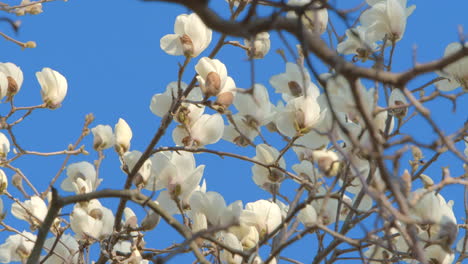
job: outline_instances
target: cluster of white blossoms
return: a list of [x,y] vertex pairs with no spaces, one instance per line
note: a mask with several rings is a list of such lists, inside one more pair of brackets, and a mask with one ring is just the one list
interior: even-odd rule
[[[332,71],[320,75],[315,83],[301,60],[285,63],[283,71],[270,77],[269,84],[280,100],[274,105],[266,85],[257,83],[248,89],[239,89],[221,60],[201,56],[194,66],[196,77],[190,85],[180,79],[168,84],[165,91],[152,96],[149,108],[152,113],[161,118],[172,118],[176,123],[171,135],[176,148],[156,148],[133,175],[133,184],[139,192],[150,192],[153,201],[169,215],[181,215],[185,225],[194,235],[209,231],[210,238],[225,245],[218,250],[217,258],[224,264],[241,264],[247,262],[239,252],[257,252],[261,243],[282,236],[298,227],[310,232],[345,221],[351,212],[356,215],[380,210],[384,200],[378,197],[390,188],[383,179],[383,170],[374,167],[369,158],[379,145],[383,145],[394,128],[395,118],[400,123],[408,113],[408,101],[402,89],[394,86],[388,96],[387,108],[379,105],[378,89],[366,86],[358,79],[350,79]],[[124,208],[122,224],[126,238],[117,237],[114,228],[117,216],[96,198],[74,204],[67,220],[61,216],[54,220],[51,230],[62,230],[57,243],[55,236],[47,239],[43,247],[47,253],[53,248],[54,253],[42,258],[44,263],[81,263],[81,248],[97,243],[113,246],[106,250],[116,263],[150,263],[142,257],[145,244],[143,232],[156,228],[161,216],[151,210],[140,220],[130,207]],[[456,258],[451,247],[457,239],[458,225],[453,210],[454,201],[448,201],[438,192],[429,176],[420,174],[424,187],[414,190],[406,189],[409,211],[406,221],[414,223],[417,239],[423,243],[424,254],[434,263],[450,263]],[[241,147],[255,149],[255,156],[241,158],[252,163],[251,171],[253,182],[274,197],[245,203],[240,200],[228,204],[220,193],[208,190],[204,177],[205,165],[197,165],[195,152],[223,140]],[[416,6],[407,7],[406,0],[367,0],[369,7],[360,17],[360,25],[346,32],[347,39],[338,45],[338,53],[353,54],[364,62],[387,41],[395,43],[403,37],[407,20]],[[176,19],[173,33],[160,38],[160,48],[170,55],[185,57],[184,69],[211,44],[212,32],[196,14],[181,14]],[[144,154],[132,148],[133,133],[129,124],[121,117],[112,129],[111,125],[100,124],[90,129],[93,136],[93,149],[102,157],[104,152],[113,147],[119,158],[122,172],[130,176]],[[79,161],[64,167],[66,176],[60,183],[62,191],[85,195],[98,190],[103,180],[99,176],[97,162]],[[286,4],[294,11],[288,11],[285,17],[298,20],[314,34],[323,34],[327,30],[328,10],[320,1],[290,0]],[[366,246],[362,254],[371,263],[390,262],[393,252],[411,252],[410,247],[400,231],[407,225],[394,219],[386,234],[391,236],[382,243]],[[22,201],[16,199],[10,208],[13,216],[28,223],[31,231],[37,231],[46,217],[52,198],[33,195]],[[45,67],[36,76],[41,87],[43,107],[54,109],[60,106],[67,93],[67,80],[59,72]],[[37,235],[19,231],[0,245],[0,263],[26,260],[31,253]],[[436,84],[441,91],[449,91],[461,86],[468,91],[468,57],[444,68],[439,74],[444,79]],[[9,62],[0,64],[0,99],[13,100],[23,84],[23,74],[20,68]],[[256,60],[265,57],[270,49],[270,33],[262,32],[245,41],[249,57]],[[292,202],[280,194],[282,184],[289,179],[307,193]],[[286,147],[278,149],[263,136],[266,131],[279,135],[288,142]],[[10,139],[0,132],[0,160],[5,161],[10,151]],[[0,169],[0,194],[7,193],[8,181],[4,172]],[[445,57],[463,48],[461,43],[452,43],[446,48]],[[295,228],[288,231],[283,221],[296,216]],[[211,245],[202,235],[193,239],[198,246]],[[30,5],[20,12],[37,13],[40,6]],[[252,258],[248,263],[263,264],[261,256],[251,254]],[[291,157],[286,163],[286,153],[290,148],[298,158],[294,161]],[[408,263],[416,263],[409,253],[402,260]],[[277,263],[279,255],[271,255],[268,263]],[[74,233],[65,233],[64,222]],[[468,136],[464,153],[468,157]],[[0,198],[0,213],[4,204]],[[404,177],[412,177],[407,170]]]

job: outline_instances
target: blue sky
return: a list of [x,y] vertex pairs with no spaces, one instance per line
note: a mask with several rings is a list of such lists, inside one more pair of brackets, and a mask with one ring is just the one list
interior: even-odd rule
[[[113,127],[119,118],[124,118],[133,130],[132,150],[144,150],[159,125],[160,119],[150,112],[149,103],[153,94],[163,92],[169,82],[176,80],[178,65],[184,58],[167,55],[158,47],[161,36],[172,33],[175,16],[188,11],[184,8],[166,3],[144,3],[140,1],[83,0],[64,2],[60,1],[43,4],[44,13],[36,16],[17,17],[23,21],[17,36],[3,23],[2,31],[22,41],[35,40],[38,46],[34,49],[21,50],[18,46],[1,39],[0,62],[12,62],[21,67],[24,74],[24,83],[14,102],[19,106],[41,104],[40,89],[34,74],[47,66],[60,72],[67,78],[69,85],[68,95],[59,109],[35,111],[28,119],[13,129],[24,149],[44,152],[62,150],[79,136],[85,115],[92,112],[96,118],[93,125],[108,124]],[[458,25],[468,28],[466,16],[468,2],[460,0],[441,5],[440,0],[408,1],[418,6],[408,21],[405,37],[398,44],[394,70],[401,71],[412,66],[413,47],[417,48],[417,62],[427,62],[441,57],[447,44],[459,40]],[[223,159],[214,156],[196,155],[197,164],[207,164],[204,175],[208,185],[208,190],[220,192],[229,203],[242,198],[244,203],[270,197],[267,193],[257,188],[251,179],[251,165],[227,158]],[[64,157],[26,157],[15,162],[41,191],[47,187],[46,183],[55,175]],[[236,47],[225,46],[217,57],[226,64],[229,75],[233,77],[238,87],[245,88],[250,85],[249,65],[245,53]],[[449,102],[443,100],[429,104],[436,122],[444,122],[448,133],[452,132],[466,120],[468,111],[467,96],[460,98],[457,112],[452,115]],[[277,35],[272,33],[272,48],[264,60],[256,62],[256,81],[266,85],[270,89],[269,78],[284,71],[284,62],[273,50],[282,47]],[[108,150],[100,174],[104,180],[102,187],[121,188],[126,178],[119,168],[120,164],[113,150]],[[163,247],[180,240],[162,224],[147,236],[148,246]],[[429,172],[438,180],[441,166],[449,165],[454,176],[461,174],[460,163],[452,164],[453,156],[445,155]],[[442,192],[446,198],[456,200],[455,208],[459,216],[463,212],[462,189],[454,187],[453,191]],[[424,140],[429,141],[434,135],[421,121],[417,126],[407,127],[407,132],[416,133]],[[255,155],[255,149],[240,149],[227,142],[222,142],[212,148],[239,152],[251,157]],[[88,137],[84,142],[91,155],[72,157],[71,162],[92,161],[98,156],[92,150],[92,137]],[[410,83],[409,87],[413,89],[436,75],[429,74]],[[9,215],[6,221],[20,230],[28,226]],[[195,58],[188,68],[184,79],[187,83],[194,75]],[[225,2],[221,0],[212,1],[216,8],[227,11]],[[170,134],[161,141],[159,146],[173,145]],[[359,1],[333,1],[343,8]],[[108,200],[103,204],[116,209],[117,200]],[[301,247],[295,246],[285,252],[296,255]],[[335,21],[339,33],[344,33],[344,27]],[[4,114],[8,109],[6,104],[0,107],[0,114]],[[0,242],[5,239],[6,235],[3,231],[0,235]],[[212,45],[220,36],[214,33]],[[14,172],[5,170],[10,179]],[[4,198],[7,210],[11,203]],[[16,195],[14,188],[10,186],[9,191]],[[208,54],[210,47],[200,57]],[[287,166],[295,164],[293,159]],[[321,67],[323,73],[327,68]],[[277,100],[279,96],[271,96]],[[341,2],[347,2],[344,7]]]

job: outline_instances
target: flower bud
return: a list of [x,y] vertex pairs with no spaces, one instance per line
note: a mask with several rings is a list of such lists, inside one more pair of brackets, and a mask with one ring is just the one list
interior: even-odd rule
[[[8,186],[8,180],[6,176],[6,175],[3,170],[0,169],[0,195],[3,194],[6,190]],[[1,214],[1,209],[0,212]]]
[[338,155],[335,152],[326,150],[315,150],[317,151],[313,151],[312,156],[313,161],[316,162],[316,163],[319,168],[325,175],[329,177],[336,176],[339,172],[341,167],[340,164]]
[[103,150],[112,147],[114,144],[114,136],[112,130],[112,128],[108,125],[98,125],[90,130],[92,131],[94,137],[93,146],[93,148],[97,151]]
[[120,118],[118,122],[115,126],[115,146],[116,152],[120,155],[122,155],[129,150],[130,146],[130,142],[132,137],[132,131],[131,129],[124,119]]
[[24,44],[24,48],[36,48],[37,46],[36,42],[34,41],[29,41]]
[[158,224],[160,220],[160,216],[152,211],[150,211],[141,222],[141,228],[144,230],[151,230],[155,228]]
[[[390,96],[388,105],[391,107],[397,107],[408,104],[406,98],[400,89],[396,88],[394,89],[393,89]],[[392,115],[398,118],[402,118],[405,117],[408,111],[408,107],[403,107],[405,108],[398,108],[392,109],[388,112]]]
[[0,158],[5,158],[10,150],[10,143],[8,139],[4,134],[0,132]]
[[44,102],[48,108],[54,109],[60,106],[66,95],[68,87],[67,80],[63,75],[56,71],[49,68],[43,68],[41,72],[37,72],[36,75],[37,78],[42,90],[41,91],[42,98]]

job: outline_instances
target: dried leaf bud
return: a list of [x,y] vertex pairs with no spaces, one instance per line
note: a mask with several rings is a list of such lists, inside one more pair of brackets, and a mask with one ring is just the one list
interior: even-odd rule
[[37,46],[36,42],[32,41],[29,41],[24,44],[24,48],[36,48]]
[[303,95],[303,90],[301,86],[295,81],[290,81],[289,83],[288,81],[288,86],[291,93],[294,97],[298,97]]
[[423,159],[424,157],[422,152],[420,148],[416,146],[412,146],[411,149],[413,158],[415,161],[419,161]]
[[412,177],[408,170],[405,170],[401,177],[402,181],[403,193],[406,197],[409,197],[409,194],[411,190],[412,186]]
[[23,180],[21,176],[17,173],[15,173],[12,178],[12,185],[16,187],[17,188],[23,188],[22,181]]
[[194,46],[192,40],[186,33],[179,38],[182,45],[184,56],[189,57],[193,57],[194,51]]
[[211,72],[206,76],[205,87],[205,91],[204,91],[206,96],[217,96],[221,89],[221,80],[219,74],[215,72]]

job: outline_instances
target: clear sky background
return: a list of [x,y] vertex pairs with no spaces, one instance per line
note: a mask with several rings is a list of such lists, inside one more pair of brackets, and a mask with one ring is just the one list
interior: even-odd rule
[[[91,0],[71,1],[65,2],[60,1],[43,4],[44,13],[35,16],[9,17],[22,20],[22,26],[16,36],[6,24],[0,24],[0,30],[22,41],[35,40],[38,48],[23,50],[14,44],[0,39],[0,62],[13,62],[23,70],[24,82],[21,91],[15,98],[16,106],[27,106],[41,104],[40,87],[34,75],[45,66],[57,70],[67,78],[69,87],[67,96],[60,109],[35,111],[28,119],[13,129],[23,149],[44,152],[62,150],[79,137],[85,114],[93,113],[96,119],[92,127],[98,124],[108,124],[113,127],[119,118],[124,118],[133,130],[132,150],[144,150],[158,128],[160,119],[150,112],[149,105],[152,95],[165,91],[167,84],[177,79],[178,63],[183,63],[183,57],[169,56],[159,48],[159,39],[165,35],[173,33],[173,25],[177,15],[188,12],[185,8],[165,3],[146,3],[139,1]],[[417,5],[415,12],[409,17],[405,37],[398,43],[393,70],[400,71],[412,67],[413,48],[417,47],[417,62],[427,62],[441,57],[447,44],[459,40],[458,26],[468,27],[468,1],[460,0],[442,2],[437,0],[413,1],[408,3]],[[223,159],[214,156],[196,155],[197,164],[206,164],[204,178],[207,182],[208,191],[217,191],[223,195],[227,203],[240,199],[245,203],[270,198],[269,194],[256,186],[251,179],[251,165],[227,158]],[[25,157],[13,163],[25,173],[39,190],[43,191],[62,163],[64,157]],[[244,51],[232,46],[225,46],[216,57],[226,64],[229,75],[233,77],[238,87],[245,88],[250,85],[249,64]],[[446,133],[452,132],[467,120],[468,99],[466,95],[460,99],[456,114],[450,111],[451,104],[445,100],[429,104],[436,122],[444,122]],[[271,76],[284,72],[285,67],[281,57],[274,52],[277,48],[283,48],[276,33],[272,33],[272,48],[264,60],[256,61],[256,81],[273,90],[268,81]],[[113,149],[105,151],[106,156],[100,174],[104,180],[101,187],[122,188],[127,176],[119,170],[120,164]],[[146,239],[148,247],[161,248],[182,240],[162,222],[155,230],[149,232]],[[451,165],[452,176],[461,175],[461,162],[453,163],[453,155],[445,155],[427,171],[436,181],[440,178],[441,166]],[[463,216],[463,188],[454,188],[441,192],[447,200],[455,200],[456,216]],[[435,137],[428,126],[421,122],[417,125],[406,128],[406,132],[417,133],[422,141],[428,142]],[[256,155],[253,148],[242,149],[226,142],[222,142],[209,148],[227,151],[237,151],[250,157]],[[92,135],[83,143],[91,155],[72,157],[71,162],[87,161],[91,162],[98,157],[92,149]],[[193,67],[199,59],[209,53],[211,46],[191,63],[183,79],[189,83],[194,73]],[[312,246],[310,242],[286,249],[286,254],[297,255]],[[26,223],[16,220],[10,213],[5,221],[21,231],[28,228]],[[409,87],[414,88],[436,76],[429,74],[410,83]],[[227,12],[227,4],[221,0],[210,0],[215,8]],[[360,1],[331,1],[339,7],[349,7]],[[157,146],[173,146],[170,132]],[[344,33],[343,25],[336,20],[336,16],[330,15],[340,34]],[[102,203],[115,211],[117,200],[107,200]],[[10,109],[5,105],[0,105],[0,114],[4,114]],[[9,234],[0,231],[0,244]],[[5,207],[8,212],[11,202],[4,198]],[[185,263],[185,258],[174,259],[174,263]],[[296,159],[289,159],[288,168],[296,163]],[[271,92],[274,104],[280,98]],[[11,185],[8,190],[14,194],[18,193]],[[220,35],[214,33],[212,45]],[[5,169],[10,180],[13,172]],[[65,177],[64,173],[57,183],[56,188]],[[313,256],[309,255],[302,260],[310,261]],[[309,236],[306,240],[311,241],[316,236]],[[277,146],[282,147],[285,142],[280,142]],[[327,68],[321,67],[321,72],[325,72]],[[70,213],[70,207],[63,210]],[[463,218],[457,217],[459,224]]]

